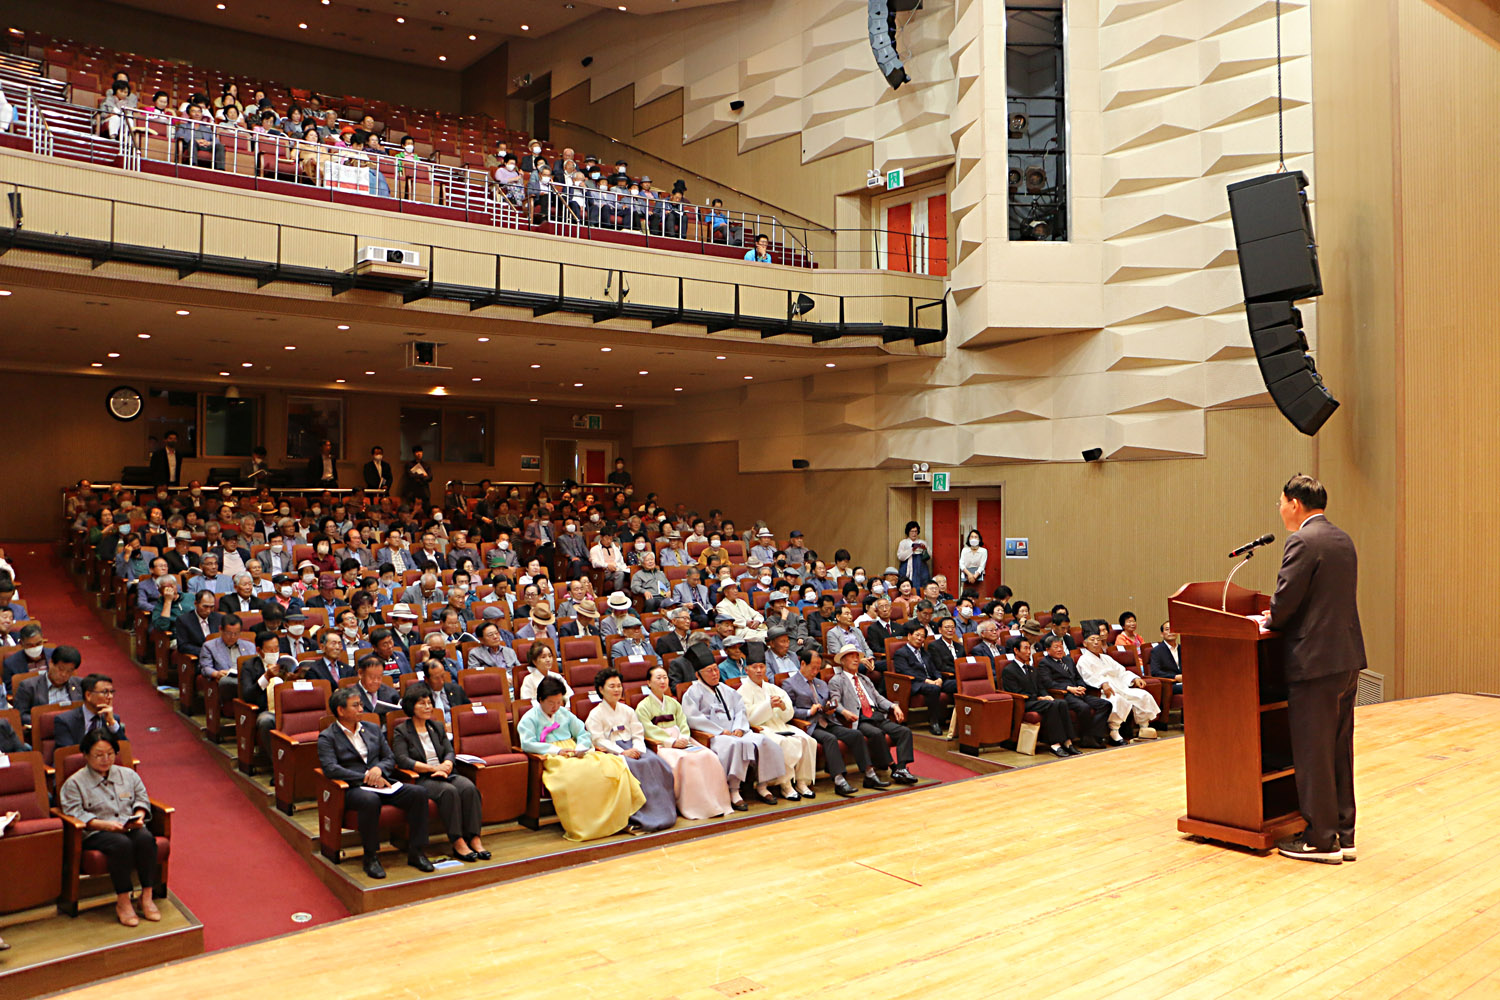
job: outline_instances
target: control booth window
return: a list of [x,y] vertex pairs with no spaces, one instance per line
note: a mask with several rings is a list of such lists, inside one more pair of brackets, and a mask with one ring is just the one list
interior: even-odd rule
[[1067,169],[1064,58],[1065,19],[1062,0],[1035,0],[1027,4],[1006,5],[1006,53],[1008,134],[1009,238],[1014,241],[1064,241],[1068,239]]
[[422,446],[426,460],[439,460],[446,463],[488,464],[492,461],[489,430],[490,412],[484,409],[419,405],[402,405],[400,412],[401,459],[409,460],[415,447]]

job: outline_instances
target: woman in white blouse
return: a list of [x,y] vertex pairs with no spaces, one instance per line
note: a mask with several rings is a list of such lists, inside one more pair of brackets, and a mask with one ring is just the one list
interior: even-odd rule
[[527,661],[528,673],[523,680],[519,697],[523,700],[535,700],[537,687],[543,678],[549,675],[553,676],[563,683],[565,691],[565,703],[571,703],[574,692],[556,668],[557,662],[556,656],[550,647],[540,642],[533,642],[529,647]]
[[621,756],[646,796],[646,803],[630,817],[631,824],[645,831],[665,830],[675,824],[677,813],[672,769],[647,747],[643,725],[632,708],[623,701],[624,689],[622,674],[612,666],[599,670],[595,678],[595,688],[601,700],[588,715],[585,726],[595,749]]
[[987,550],[984,546],[980,532],[976,529],[970,531],[959,557],[959,565],[962,586],[966,588],[973,587],[977,588],[984,580],[988,556]]
[[410,687],[402,698],[402,707],[408,718],[396,727],[392,749],[398,768],[417,773],[417,783],[435,803],[444,828],[450,837],[454,858],[470,863],[490,859],[491,855],[483,846],[480,838],[482,823],[482,804],[478,790],[469,778],[454,773],[455,754],[433,702],[431,689],[423,682]]

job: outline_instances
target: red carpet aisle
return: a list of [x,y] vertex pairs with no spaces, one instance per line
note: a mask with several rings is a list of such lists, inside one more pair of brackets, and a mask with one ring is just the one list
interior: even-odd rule
[[[149,684],[123,651],[112,630],[86,602],[92,600],[74,584],[46,544],[9,544],[4,548],[14,567],[30,613],[42,622],[48,643],[74,644],[81,650],[84,672],[102,672],[115,679],[117,705],[152,797],[175,807],[171,888],[204,923],[207,951],[263,939],[348,915],[343,907],[288,844],[271,829],[267,819],[245,797],[211,756],[212,751],[196,738]],[[293,913],[310,913],[309,923],[293,922]]]

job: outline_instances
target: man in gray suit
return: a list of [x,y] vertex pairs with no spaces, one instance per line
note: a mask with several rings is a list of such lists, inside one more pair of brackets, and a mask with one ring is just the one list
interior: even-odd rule
[[1283,635],[1285,673],[1288,684],[1288,715],[1299,805],[1308,827],[1300,834],[1277,842],[1279,852],[1286,857],[1332,864],[1355,860],[1355,803],[1352,773],[1353,712],[1359,671],[1367,665],[1356,601],[1357,557],[1351,538],[1326,519],[1327,491],[1314,477],[1297,474],[1286,483],[1277,504],[1288,534],[1276,587],[1264,624]]
[[[879,770],[891,769],[891,781],[907,785],[916,784],[918,779],[908,771],[913,758],[913,742],[910,728],[900,724],[905,715],[900,708],[877,691],[868,677],[858,673],[863,653],[857,645],[846,645],[836,653],[839,669],[829,682],[830,698],[835,705],[837,714],[848,727],[856,729],[864,736],[875,768]],[[879,788],[889,786],[890,781],[867,776],[864,787]],[[887,735],[896,743],[897,757],[893,767]]]

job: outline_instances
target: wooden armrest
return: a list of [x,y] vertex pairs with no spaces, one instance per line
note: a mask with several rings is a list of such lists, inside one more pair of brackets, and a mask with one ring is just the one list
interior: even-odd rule
[[152,813],[147,822],[147,828],[151,830],[154,835],[170,839],[172,819],[175,809],[154,799],[149,799]]
[[277,729],[272,729],[269,735],[271,740],[280,740],[294,746],[301,745],[300,741]]
[[63,812],[60,807],[53,807],[50,811],[53,816],[63,821],[65,825],[79,832],[83,832],[86,828],[86,823],[78,819]]
[[710,746],[714,734],[709,733],[697,730],[690,730],[691,737],[698,742],[705,746]]

